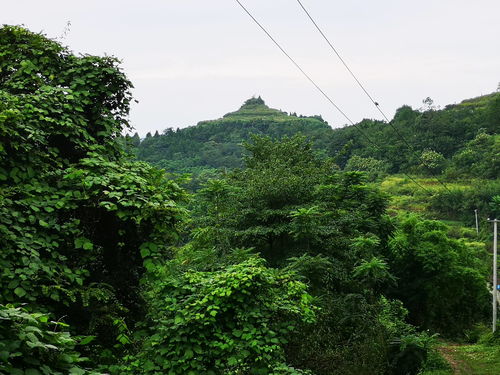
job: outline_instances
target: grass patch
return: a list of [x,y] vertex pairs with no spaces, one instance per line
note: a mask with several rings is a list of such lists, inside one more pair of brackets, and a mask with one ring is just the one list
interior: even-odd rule
[[493,375],[498,375],[500,372],[500,346],[469,345],[457,348],[457,357],[467,364],[467,366],[471,372],[464,372],[464,374]]
[[450,370],[429,370],[421,372],[420,375],[448,375],[452,374],[463,375],[500,375],[500,345],[492,346],[476,344],[477,345],[461,345],[443,344],[438,350],[451,366]]

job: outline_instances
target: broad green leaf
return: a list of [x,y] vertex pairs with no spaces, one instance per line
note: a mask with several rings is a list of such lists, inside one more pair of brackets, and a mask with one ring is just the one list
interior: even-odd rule
[[97,336],[86,336],[86,337],[82,339],[79,343],[79,345],[86,345],[93,341],[96,337]]
[[26,295],[26,291],[21,287],[18,287],[14,289],[14,293],[19,297],[22,297]]

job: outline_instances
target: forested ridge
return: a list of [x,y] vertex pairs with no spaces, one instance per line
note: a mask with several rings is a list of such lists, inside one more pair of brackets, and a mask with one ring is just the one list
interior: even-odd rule
[[[147,161],[173,172],[197,172],[221,167],[232,168],[242,166],[243,141],[248,141],[252,133],[278,138],[301,133],[327,156],[333,157],[341,168],[363,167],[385,173],[398,173],[402,172],[425,173],[441,172],[448,167],[448,172],[454,176],[497,178],[500,173],[500,163],[498,159],[500,148],[496,135],[500,126],[500,93],[493,93],[476,98],[465,100],[458,104],[448,105],[443,109],[437,108],[430,97],[424,100],[420,109],[414,109],[406,105],[398,109],[390,124],[380,121],[366,119],[357,124],[333,129],[319,116],[306,117],[269,108],[260,97],[247,100],[239,110],[225,115],[220,119],[200,122],[195,126],[174,130],[170,128],[153,136],[149,133],[141,140],[139,134],[127,137],[127,142],[141,160]],[[478,165],[489,162],[491,166]]]
[[[398,110],[393,122],[413,148],[404,148],[402,141],[384,122],[366,120],[358,124],[383,150],[371,149],[351,126],[333,130],[320,116],[304,117],[269,108],[260,97],[248,99],[239,110],[186,129],[145,136],[122,136],[133,131],[128,119],[132,85],[116,58],[75,54],[56,41],[17,26],[0,27],[0,373],[17,375],[62,374],[227,375],[267,374],[352,375],[448,373],[450,367],[435,349],[439,338],[464,342],[479,342],[499,354],[499,336],[488,333],[490,318],[491,231],[482,222],[479,234],[471,228],[470,209],[479,209],[481,217],[500,214],[499,161],[500,93],[484,96],[439,110],[426,100],[426,108],[415,110],[405,106]],[[446,189],[436,182],[436,175],[447,185]],[[425,189],[408,179],[410,173]]]

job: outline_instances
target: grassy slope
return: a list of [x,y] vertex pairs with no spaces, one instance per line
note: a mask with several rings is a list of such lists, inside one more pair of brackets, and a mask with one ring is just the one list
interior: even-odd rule
[[[460,231],[463,236],[467,237],[476,236],[472,228],[465,227],[462,222],[450,220],[444,220],[442,216],[433,212],[430,206],[430,196],[446,189],[434,178],[424,178],[416,176],[410,176],[420,185],[424,187],[426,191],[419,187],[405,175],[390,175],[383,180],[380,184],[381,190],[389,194],[391,198],[389,207],[389,211],[396,212],[410,212],[419,214],[429,219],[439,220],[445,223],[451,227]],[[467,183],[460,181],[446,181],[446,185],[448,189],[459,189],[464,190],[473,188],[471,182]]]

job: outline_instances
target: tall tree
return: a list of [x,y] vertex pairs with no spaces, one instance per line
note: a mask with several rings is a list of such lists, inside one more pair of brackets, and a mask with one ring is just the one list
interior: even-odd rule
[[[384,262],[375,260],[391,231],[390,221],[385,215],[386,199],[382,194],[366,185],[362,174],[357,172],[340,173],[331,160],[322,158],[303,137],[296,136],[278,141],[265,137],[254,137],[252,142],[245,145],[247,152],[244,169],[232,172],[222,181],[209,183],[200,193],[200,208],[204,213],[193,246],[215,247],[222,255],[235,248],[251,248],[275,267],[293,269],[309,281],[313,293],[320,298],[321,311],[316,325],[306,327],[291,341],[287,351],[289,360],[300,368],[308,368],[319,374],[341,373],[345,370],[360,373],[384,371],[384,355],[379,352],[385,345],[381,333],[385,330],[377,321],[378,307],[374,293],[376,284],[390,282],[390,273],[375,272],[375,267]],[[359,271],[359,278],[351,277],[362,260],[373,262],[366,266],[367,272]],[[356,362],[355,356],[362,356],[371,362],[370,370]],[[363,351],[368,342],[374,345],[372,349]]]

